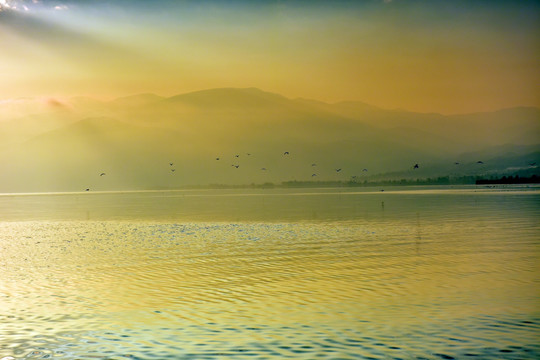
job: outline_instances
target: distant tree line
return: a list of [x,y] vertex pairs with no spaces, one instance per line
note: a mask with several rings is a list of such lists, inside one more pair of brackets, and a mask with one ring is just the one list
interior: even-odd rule
[[529,177],[521,177],[518,175],[513,176],[504,176],[500,178],[492,179],[480,179],[476,180],[475,184],[479,185],[490,184],[536,184],[540,183],[540,177],[536,175],[533,175]]
[[477,176],[468,175],[455,177],[449,176],[430,177],[421,179],[398,179],[376,180],[365,180],[361,181],[353,180],[346,181],[340,180],[318,181],[302,181],[294,180],[277,183],[268,182],[259,184],[238,184],[234,185],[228,184],[217,184],[188,186],[188,188],[238,189],[243,189],[247,188],[258,189],[285,188],[313,188],[336,187],[360,187],[395,186],[444,185],[474,185],[497,184],[535,184],[540,183],[540,176],[534,175],[527,177],[516,175],[505,176],[493,175],[488,178]]
[[280,187],[338,187],[342,186],[351,187],[391,186],[425,185],[460,185],[475,184],[477,177],[473,176],[452,177],[448,176],[420,179],[394,179],[370,181],[366,180],[362,181],[357,181],[353,180],[347,181],[290,181],[282,182]]

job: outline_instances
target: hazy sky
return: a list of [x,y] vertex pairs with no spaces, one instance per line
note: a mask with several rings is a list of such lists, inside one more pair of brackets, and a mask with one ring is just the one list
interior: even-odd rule
[[104,99],[146,92],[167,96],[203,89],[221,87],[256,87],[290,97],[304,97],[326,101],[357,100],[383,107],[449,113],[491,110],[520,105],[540,106],[540,1],[438,1],[434,0],[296,1],[217,1],[129,0],[0,0],[0,99],[33,96],[92,96]]

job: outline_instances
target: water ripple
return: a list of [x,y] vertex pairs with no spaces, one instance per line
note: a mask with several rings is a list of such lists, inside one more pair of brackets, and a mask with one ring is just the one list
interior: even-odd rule
[[[355,196],[340,198],[345,213],[357,206],[355,215],[336,219],[272,221],[250,221],[90,220],[0,221],[0,359],[224,359],[316,359],[539,359],[540,314],[538,310],[539,204],[525,195],[508,195],[502,203],[485,194],[476,200],[458,195],[449,195],[439,203],[424,202],[433,195],[424,194],[419,198],[407,193],[385,197],[385,205],[364,217],[357,215],[374,207],[374,201],[362,207]],[[252,206],[253,196],[235,200]],[[338,205],[329,194],[325,196],[335,210]],[[314,195],[309,198],[294,197],[311,205]]]

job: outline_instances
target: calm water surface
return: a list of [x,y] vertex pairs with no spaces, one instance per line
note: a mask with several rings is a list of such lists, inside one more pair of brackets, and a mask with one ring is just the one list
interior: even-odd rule
[[540,359],[540,188],[454,188],[361,189],[230,190],[22,195],[0,195],[0,359],[448,359]]

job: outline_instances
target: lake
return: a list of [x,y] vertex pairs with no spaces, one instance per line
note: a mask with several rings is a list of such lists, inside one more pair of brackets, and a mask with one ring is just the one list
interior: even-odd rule
[[539,359],[540,355],[540,187],[525,186],[471,187],[414,187],[374,188],[207,190],[0,195],[0,359],[484,359]]

